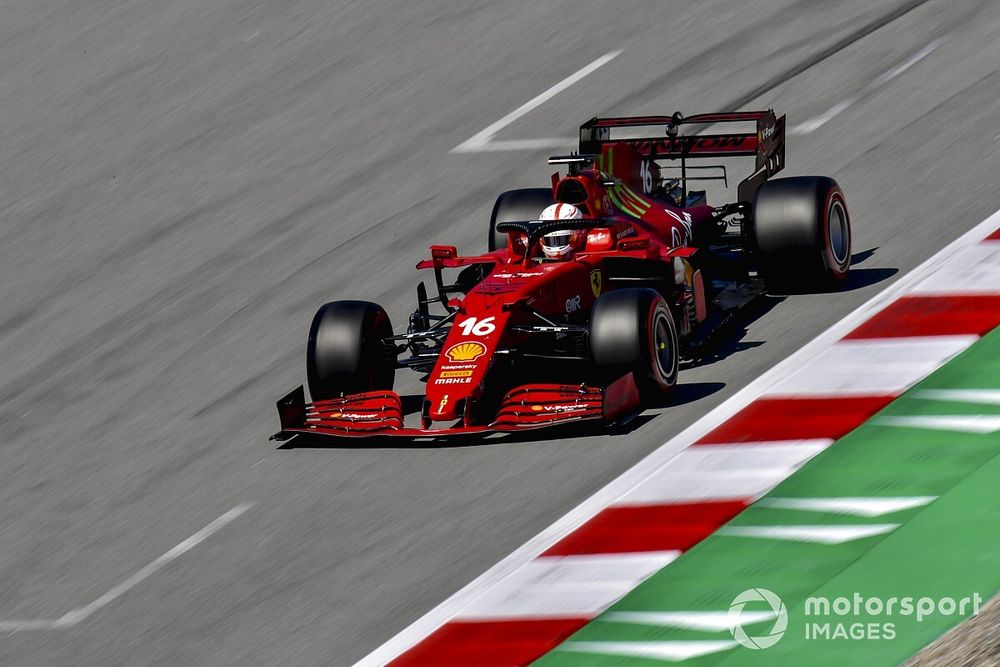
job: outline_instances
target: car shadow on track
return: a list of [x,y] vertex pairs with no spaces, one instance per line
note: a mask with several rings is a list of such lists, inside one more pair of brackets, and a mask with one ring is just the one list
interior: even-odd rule
[[847,292],[865,288],[883,281],[898,273],[899,268],[883,267],[881,268],[852,268],[843,281],[826,287],[819,287],[808,285],[784,285],[779,289],[769,290],[769,296],[773,298],[780,298],[795,295],[822,294]]
[[856,269],[852,269],[842,285],[839,291],[850,291],[865,288],[881,282],[890,278],[899,272],[898,268],[886,268]]
[[851,265],[856,266],[862,263],[874,255],[878,251],[879,247],[876,246],[859,252],[853,253],[851,257]]
[[[789,296],[822,293],[839,293],[862,289],[889,279],[898,272],[898,268],[852,268],[844,281],[824,290],[804,286],[800,289],[794,287],[778,292],[772,292],[759,298],[740,313],[731,324],[721,331],[709,342],[688,358],[681,361],[681,370],[713,364],[739,352],[764,345],[764,341],[748,341],[742,340],[747,334],[747,328],[754,322],[764,316]],[[874,255],[878,248],[872,248],[852,255],[852,264],[857,264],[865,261]]]
[[746,341],[742,340],[747,334],[747,326],[762,317],[784,300],[784,297],[767,296],[760,297],[736,316],[734,320],[715,333],[712,338],[681,361],[680,370],[710,365],[739,352],[761,346],[765,343],[761,341]]

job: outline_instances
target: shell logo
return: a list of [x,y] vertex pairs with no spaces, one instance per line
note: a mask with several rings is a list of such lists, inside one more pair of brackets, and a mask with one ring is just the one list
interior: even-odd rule
[[543,410],[543,406],[536,404],[531,407],[532,411],[534,411],[538,412]]
[[472,341],[470,342],[464,342],[453,345],[445,351],[445,355],[453,362],[457,362],[472,361],[485,354],[488,349],[481,343]]

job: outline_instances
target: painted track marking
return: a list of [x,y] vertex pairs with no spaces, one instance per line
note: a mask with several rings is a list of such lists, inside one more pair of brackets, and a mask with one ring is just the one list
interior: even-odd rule
[[761,395],[808,364],[821,353],[935,272],[953,270],[963,248],[981,241],[1000,226],[1000,211],[997,211],[866,302],[801,348],[763,374],[578,505],[465,586],[413,622],[356,664],[362,667],[373,667],[387,664],[420,642],[471,604],[493,586],[535,558],[651,477],[689,446],[719,427]]
[[0,621],[0,632],[14,632],[26,630],[47,630],[67,628],[76,625],[106,606],[155,573],[223,528],[251,508],[254,503],[242,503],[226,512],[189,537],[184,540],[87,605],[72,610],[57,619]]
[[621,54],[621,49],[607,53],[559,82],[501,118],[450,151],[454,153],[514,150],[533,150],[545,148],[558,148],[573,143],[576,139],[539,139],[498,142],[492,142],[493,137],[502,129],[543,104]]
[[789,133],[795,135],[807,135],[820,128],[839,114],[874,92],[879,88],[906,71],[929,55],[944,42],[944,38],[938,38],[874,79],[854,94],[848,96],[834,105],[824,112],[790,129]]

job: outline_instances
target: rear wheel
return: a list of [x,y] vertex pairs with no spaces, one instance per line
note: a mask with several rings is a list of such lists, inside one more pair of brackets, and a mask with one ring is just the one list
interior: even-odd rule
[[631,371],[639,390],[643,403],[654,402],[669,393],[676,384],[679,366],[677,332],[673,316],[666,302],[657,291],[646,288],[629,288],[609,292],[598,298],[593,307],[590,329],[590,343],[593,360],[606,381],[611,381]]
[[497,223],[536,220],[542,211],[548,206],[554,203],[551,189],[541,188],[528,188],[508,191],[501,194],[497,199],[491,216],[488,243],[488,248],[490,252],[507,247],[508,233],[500,232],[496,230]]
[[307,374],[310,393],[314,401],[332,398],[340,395],[392,388],[395,369],[394,353],[384,339],[392,336],[392,327],[386,311],[376,304],[362,301],[336,301],[324,305],[318,310],[311,325],[307,347]]
[[753,204],[753,225],[756,249],[763,274],[769,285],[785,287],[809,287],[830,285],[846,278],[851,260],[851,226],[843,191],[834,180],[826,177],[795,177],[769,181],[759,188]]

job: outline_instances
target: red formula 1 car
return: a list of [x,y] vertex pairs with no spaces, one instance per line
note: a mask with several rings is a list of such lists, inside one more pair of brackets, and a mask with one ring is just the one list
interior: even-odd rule
[[[394,335],[388,314],[375,303],[339,300],[322,306],[314,317],[308,338],[307,371],[312,403],[306,403],[302,386],[278,401],[282,440],[297,433],[337,436],[431,436],[530,429],[586,420],[616,421],[664,398],[676,384],[680,358],[694,357],[713,333],[773,285],[813,286],[844,279],[849,267],[851,230],[843,191],[827,177],[770,178],[784,167],[784,119],[768,111],[595,119],[580,127],[579,153],[549,160],[568,169],[568,175],[553,174],[551,187],[508,191],[498,197],[489,225],[488,254],[461,256],[454,246],[436,245],[417,268],[433,270],[436,295],[430,298],[422,282],[417,287],[417,306],[406,333]],[[692,181],[726,179],[726,165],[688,164],[695,158],[755,157],[754,172],[739,184],[737,202],[711,207],[704,192],[687,187]],[[401,397],[392,390],[396,368],[412,368],[427,382],[418,425],[405,426]],[[555,202],[577,212],[574,218],[539,219]],[[554,239],[565,253],[552,260],[547,242]],[[444,276],[451,269],[458,273],[450,283]],[[713,128],[744,130],[713,133]]]

